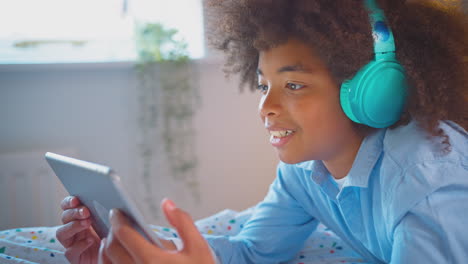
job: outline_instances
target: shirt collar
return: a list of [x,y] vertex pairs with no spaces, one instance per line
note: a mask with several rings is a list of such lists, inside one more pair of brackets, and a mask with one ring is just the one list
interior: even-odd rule
[[[383,140],[386,129],[381,129],[364,138],[359,149],[350,171],[348,174],[348,182],[344,185],[348,186],[367,187],[371,173],[376,163],[379,158],[383,148]],[[298,167],[306,170],[310,170],[312,179],[318,184],[322,184],[328,177],[329,173],[325,166],[321,160],[311,160],[295,164]]]

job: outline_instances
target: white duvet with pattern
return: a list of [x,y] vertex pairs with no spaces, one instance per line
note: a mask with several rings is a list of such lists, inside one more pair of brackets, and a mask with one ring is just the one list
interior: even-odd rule
[[[0,263],[11,264],[16,264],[20,263],[31,264],[41,263],[51,264],[68,263],[64,255],[64,249],[55,237],[55,233],[58,226],[53,227],[35,227],[12,229],[0,231]],[[364,260],[331,231],[321,224],[320,224],[317,229],[308,239],[303,249],[297,253],[295,258],[287,262],[289,264],[312,264],[324,263],[334,264],[343,263],[364,263]],[[252,208],[239,212],[231,210],[224,210],[212,216],[196,221],[196,224],[201,233],[205,234],[220,235],[234,235],[239,232],[252,213]],[[177,238],[178,236],[175,230],[170,228],[152,225],[152,229],[163,237],[172,238]]]

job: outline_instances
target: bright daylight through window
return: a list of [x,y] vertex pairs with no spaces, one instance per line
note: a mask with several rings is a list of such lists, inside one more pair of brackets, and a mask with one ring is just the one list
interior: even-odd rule
[[137,56],[135,41],[135,26],[147,23],[158,23],[168,29],[175,29],[179,32],[173,37],[188,44],[188,53],[191,58],[200,58],[204,56],[202,4],[200,0],[97,0],[1,0],[0,15],[0,64],[66,63],[83,62],[98,62],[131,61],[136,60]]

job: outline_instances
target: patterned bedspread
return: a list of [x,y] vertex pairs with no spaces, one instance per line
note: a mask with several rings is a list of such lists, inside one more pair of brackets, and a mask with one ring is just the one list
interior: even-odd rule
[[[58,263],[68,263],[64,255],[64,249],[56,239],[55,232],[58,226],[52,227],[35,227],[11,229],[0,231],[0,263],[11,264],[26,263],[24,264],[47,263],[53,264]],[[364,263],[363,259],[330,230],[320,223],[317,230],[308,239],[303,249],[296,254],[295,258],[285,263],[288,264],[306,264],[327,263],[331,264],[346,263]],[[253,207],[244,211],[238,212],[231,210],[224,210],[212,216],[196,221],[196,224],[201,233],[205,234],[222,235],[234,235],[239,232],[252,213]],[[152,225],[152,229],[156,232],[165,237],[178,237],[176,231],[171,228]]]

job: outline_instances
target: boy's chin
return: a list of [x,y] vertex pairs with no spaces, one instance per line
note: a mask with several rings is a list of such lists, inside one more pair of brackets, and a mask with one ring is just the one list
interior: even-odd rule
[[297,156],[291,155],[285,154],[287,153],[281,153],[279,150],[278,152],[278,156],[281,162],[288,164],[296,164],[302,162],[310,160],[304,157]]

